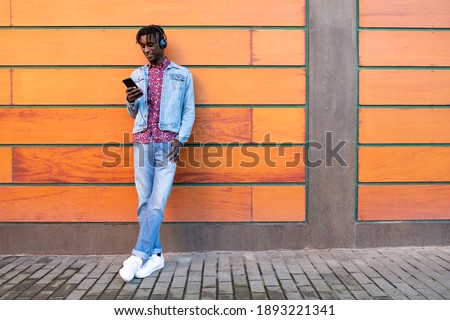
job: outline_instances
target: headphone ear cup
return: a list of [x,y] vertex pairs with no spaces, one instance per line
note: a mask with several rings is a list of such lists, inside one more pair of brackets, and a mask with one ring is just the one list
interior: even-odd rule
[[165,39],[161,39],[159,43],[161,48],[161,49],[165,49],[167,46],[167,41]]

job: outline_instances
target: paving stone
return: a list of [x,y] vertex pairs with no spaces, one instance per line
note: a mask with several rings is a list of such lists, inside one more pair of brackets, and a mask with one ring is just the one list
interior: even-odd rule
[[279,283],[277,278],[273,275],[263,275],[263,281],[266,287],[267,286],[279,286]]
[[288,300],[301,300],[303,299],[301,295],[298,291],[287,291],[289,292],[285,292],[286,298]]
[[[232,281],[232,276],[230,272],[224,271],[219,271],[217,277],[218,275],[218,281],[221,282],[228,282]],[[201,274],[200,277],[201,279]]]
[[268,298],[266,293],[260,292],[253,292],[251,293],[252,297],[252,300],[267,300]]
[[169,300],[182,300],[183,298],[183,296],[184,288],[170,288],[167,298]]
[[138,288],[135,292],[133,298],[131,299],[136,300],[145,300],[149,299],[151,293],[151,289],[145,288]]
[[103,291],[99,297],[97,298],[100,300],[116,300],[114,299],[118,296],[119,290],[112,290],[106,289],[108,290]]
[[297,286],[296,286],[295,282],[291,279],[292,280],[280,280],[281,287],[283,288],[284,292],[298,292]]
[[240,300],[250,300],[251,298],[250,291],[248,287],[236,287],[234,288],[235,294],[235,299]]
[[187,280],[187,279],[188,278],[180,276],[182,277],[174,277],[172,282],[171,284],[171,288],[184,288]]
[[219,294],[220,295],[226,295],[231,294],[232,296],[234,292],[233,287],[233,283],[231,282],[219,282],[218,286]]
[[269,286],[271,287],[267,287],[267,293],[271,301],[272,300],[284,300],[286,299],[283,291],[281,287],[277,286]]
[[192,270],[189,272],[188,281],[194,282],[192,281],[201,281],[202,279],[202,272],[200,271],[192,271]]
[[199,294],[201,290],[201,282],[188,282],[186,288],[186,294]]
[[262,281],[257,280],[255,281],[250,280],[249,283],[252,294],[255,293],[265,293],[265,289],[264,282]]
[[201,300],[216,300],[216,288],[202,288],[201,293]]
[[188,294],[186,293],[184,297],[185,300],[198,300],[200,299],[200,295],[198,294],[194,294],[192,293]]
[[351,291],[352,295],[358,300],[372,300],[372,298],[366,291],[362,291],[356,290],[358,291]]
[[205,288],[215,288],[217,286],[216,281],[216,277],[214,276],[204,276],[203,279],[202,287]]

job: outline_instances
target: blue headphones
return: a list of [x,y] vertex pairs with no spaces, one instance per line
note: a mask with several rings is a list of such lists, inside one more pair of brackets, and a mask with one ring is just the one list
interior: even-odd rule
[[160,36],[162,36],[162,37],[159,42],[159,44],[161,49],[165,49],[167,46],[167,38],[164,31],[160,26],[154,25],[154,27],[160,31]]

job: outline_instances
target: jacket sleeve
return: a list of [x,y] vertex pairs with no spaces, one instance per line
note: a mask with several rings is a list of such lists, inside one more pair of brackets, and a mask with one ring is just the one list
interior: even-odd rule
[[184,145],[187,140],[188,140],[192,130],[195,118],[195,110],[194,91],[194,87],[192,75],[190,71],[188,71],[188,77],[186,85],[186,89],[184,98],[183,103],[181,119],[181,124],[180,129],[178,135],[178,140]]

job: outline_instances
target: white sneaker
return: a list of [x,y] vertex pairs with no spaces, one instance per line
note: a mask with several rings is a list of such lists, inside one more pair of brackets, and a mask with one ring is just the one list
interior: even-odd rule
[[125,282],[129,282],[130,281],[134,278],[136,273],[141,267],[143,263],[142,259],[134,255],[132,255],[123,262],[123,266],[119,271],[119,273],[122,278]]
[[150,259],[144,264],[142,266],[135,274],[136,279],[137,278],[143,278],[147,277],[153,273],[155,271],[163,268],[164,266],[164,259],[161,253],[161,256],[156,255],[152,255]]

